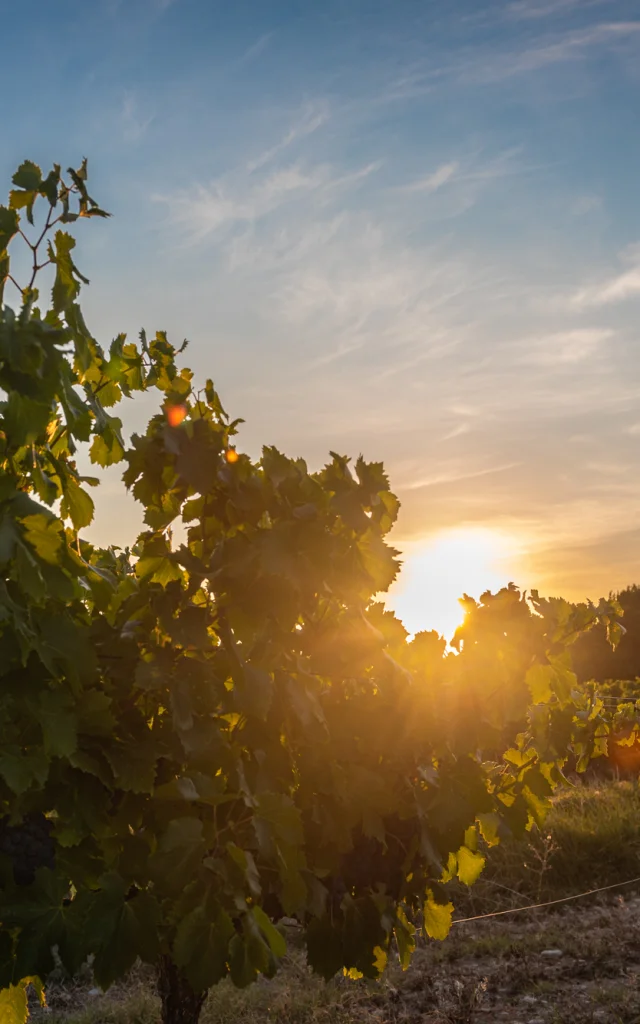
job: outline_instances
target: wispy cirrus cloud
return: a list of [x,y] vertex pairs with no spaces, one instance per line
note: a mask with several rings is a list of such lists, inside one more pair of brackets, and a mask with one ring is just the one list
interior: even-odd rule
[[274,32],[270,31],[263,34],[243,52],[241,59],[242,63],[248,63],[258,57],[268,49],[274,36]]
[[[355,185],[379,169],[381,163],[375,162],[348,174],[338,174],[330,164],[312,165],[308,167],[298,163],[278,167],[259,178],[234,173],[215,180],[209,185],[199,184],[190,189],[180,191],[171,195],[161,194],[154,196],[155,200],[170,206],[172,222],[181,230],[184,244],[195,244],[223,231],[254,226],[277,211],[304,198],[322,206],[342,191]],[[241,243],[234,246],[234,266],[239,267],[243,247]],[[255,264],[257,253],[255,246],[251,255],[248,247],[249,262]],[[303,222],[305,226],[309,224],[308,215]]]
[[640,245],[635,245],[628,248],[623,256],[628,265],[626,269],[615,275],[580,288],[570,297],[570,306],[577,309],[606,306],[638,297],[640,293]]
[[575,365],[599,352],[604,344],[612,338],[614,331],[604,328],[579,328],[550,334],[541,338],[534,337],[519,343],[523,353],[520,361],[525,365],[550,368]]
[[575,29],[540,41],[532,46],[520,50],[494,54],[476,62],[472,61],[467,71],[460,72],[463,78],[489,84],[507,80],[518,75],[541,70],[558,64],[583,60],[596,48],[613,46],[627,43],[640,33],[640,21],[621,21],[596,24],[583,29]]
[[[428,197],[437,193],[438,215],[446,218],[460,216],[476,205],[482,194],[495,183],[505,178],[532,175],[546,168],[550,165],[522,160],[524,148],[515,145],[493,156],[479,150],[439,164],[425,176],[398,187],[398,191],[411,195]],[[446,192],[447,199],[443,201]]]
[[[327,208],[329,221],[336,219],[332,208],[341,195],[347,195],[382,167],[382,161],[373,161],[352,169],[335,166],[329,162],[315,163],[303,159],[284,160],[293,145],[313,134],[329,119],[328,105],[320,101],[309,104],[294,118],[290,127],[282,137],[257,156],[243,162],[206,184],[201,182],[169,194],[157,194],[154,198],[170,207],[170,217],[186,244],[200,243],[209,238],[225,235],[233,269],[261,264],[272,267],[280,262],[288,248],[301,252],[308,248],[309,240],[326,234],[327,213],[319,218],[309,212],[317,207]],[[255,234],[257,226],[278,211],[280,218],[267,238]],[[283,212],[286,208],[299,203],[304,199],[307,205],[301,217],[300,210],[291,221]]]
[[300,115],[281,139],[263,152],[257,157],[250,160],[247,165],[247,170],[251,173],[258,170],[271,161],[283,151],[287,149],[294,143],[314,133],[329,119],[329,111],[327,103],[314,103],[306,106]]
[[479,185],[510,176],[530,174],[549,166],[549,164],[523,162],[520,158],[524,152],[522,146],[508,148],[494,156],[485,156],[481,150],[465,157],[449,161],[439,165],[436,169],[423,178],[418,179],[402,187],[406,192],[434,192],[446,185],[458,185],[463,186],[471,184]]
[[427,488],[445,485],[505,472],[515,468],[520,464],[516,462],[510,462],[505,464],[491,465],[478,470],[460,471],[451,470],[422,477],[405,484],[405,489],[410,492]]
[[327,167],[319,166],[308,171],[296,164],[276,170],[255,185],[235,182],[229,178],[216,180],[209,185],[198,185],[191,189],[170,196],[158,195],[156,201],[169,203],[171,207],[173,220],[183,231],[185,242],[197,243],[225,227],[258,221],[301,194],[311,192],[329,180],[330,172]]
[[[499,37],[489,45],[480,41],[452,53],[436,62],[431,56],[414,62],[410,69],[388,81],[380,93],[378,102],[402,102],[426,97],[440,88],[449,88],[452,83],[465,87],[483,85],[489,86],[554,67],[584,62],[600,51],[622,49],[635,45],[640,33],[640,20],[596,22],[581,28],[566,28],[551,33],[543,20],[557,8],[550,3],[543,7],[525,6],[515,8],[514,21],[530,21],[532,28],[538,24],[545,29],[539,32],[527,31],[532,40],[525,46],[510,39],[506,45]],[[490,18],[490,23],[495,27],[495,16]]]
[[434,192],[455,178],[460,166],[457,161],[452,161],[441,165],[434,171],[425,177],[414,182],[407,186],[407,191],[420,192]]
[[120,115],[123,135],[125,140],[131,142],[137,142],[143,137],[154,120],[154,114],[145,115],[141,113],[140,103],[134,92],[129,91],[124,94]]
[[611,4],[613,0],[515,0],[507,5],[505,13],[510,19],[525,21],[570,14],[576,11]]

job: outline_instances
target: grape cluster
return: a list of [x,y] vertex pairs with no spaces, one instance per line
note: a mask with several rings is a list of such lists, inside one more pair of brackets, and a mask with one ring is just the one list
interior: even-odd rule
[[53,868],[55,861],[55,846],[51,836],[52,824],[44,815],[39,813],[28,815],[20,825],[9,825],[7,818],[0,819],[0,854],[7,856],[12,861],[15,884],[26,887],[34,881],[36,870],[41,867]]

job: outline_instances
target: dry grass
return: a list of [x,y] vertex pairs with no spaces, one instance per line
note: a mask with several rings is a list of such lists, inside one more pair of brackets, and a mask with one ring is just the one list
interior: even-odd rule
[[488,851],[486,870],[471,891],[460,889],[454,902],[465,912],[480,913],[554,899],[621,882],[640,876],[640,786],[637,782],[613,781],[585,784],[563,791],[555,799],[543,831],[535,829],[523,840],[506,842]]

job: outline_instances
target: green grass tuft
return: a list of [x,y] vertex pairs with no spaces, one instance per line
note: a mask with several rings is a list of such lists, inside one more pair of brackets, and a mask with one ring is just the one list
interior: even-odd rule
[[555,799],[543,830],[534,830],[524,841],[504,843],[490,850],[484,876],[478,886],[478,897],[482,888],[492,887],[493,900],[508,905],[509,889],[512,896],[523,895],[533,900],[558,898],[590,889],[625,881],[640,876],[640,786],[637,781],[613,781],[605,783],[582,785],[562,792]]

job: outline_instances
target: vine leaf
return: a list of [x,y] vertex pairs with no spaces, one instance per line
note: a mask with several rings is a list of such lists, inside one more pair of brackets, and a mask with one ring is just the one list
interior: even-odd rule
[[437,903],[430,894],[424,905],[424,927],[428,936],[435,939],[444,940],[447,936],[451,927],[453,907],[451,903],[443,904]]
[[227,972],[227,962],[229,954],[229,943],[236,932],[230,917],[225,911],[219,908],[212,915],[205,906],[198,906],[181,919],[177,929],[173,950],[173,955],[176,965],[183,969],[194,991],[198,992],[205,991],[223,978]]
[[0,1020],[5,1024],[26,1024],[29,1017],[28,990],[30,986],[35,989],[42,1007],[46,1006],[43,986],[39,979],[34,977],[26,977],[17,984],[0,990]]

